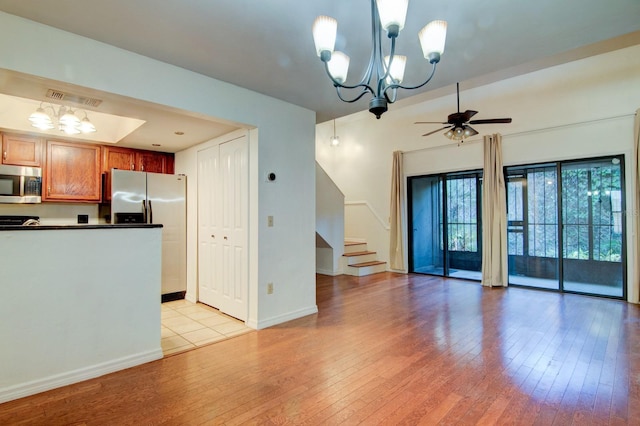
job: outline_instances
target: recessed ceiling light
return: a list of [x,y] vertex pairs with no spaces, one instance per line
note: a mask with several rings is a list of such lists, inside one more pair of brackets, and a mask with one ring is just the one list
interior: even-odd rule
[[184,135],[184,132],[180,131],[176,131],[175,133],[174,131],[174,134],[180,136]]

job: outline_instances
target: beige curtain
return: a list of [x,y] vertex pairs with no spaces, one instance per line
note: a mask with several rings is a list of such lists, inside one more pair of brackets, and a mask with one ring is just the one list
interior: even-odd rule
[[404,270],[403,235],[402,229],[403,211],[403,153],[400,151],[394,151],[393,157],[391,191],[390,212],[390,265],[391,269],[400,270]]
[[506,191],[502,160],[502,138],[500,134],[495,134],[491,136],[484,136],[484,163],[482,201],[482,233],[483,237],[482,250],[482,286],[508,286],[507,239]]
[[634,153],[635,193],[634,217],[635,227],[635,252],[631,262],[634,266],[633,288],[630,292],[631,297],[630,302],[636,303],[640,302],[640,229],[640,108],[636,112],[634,122]]

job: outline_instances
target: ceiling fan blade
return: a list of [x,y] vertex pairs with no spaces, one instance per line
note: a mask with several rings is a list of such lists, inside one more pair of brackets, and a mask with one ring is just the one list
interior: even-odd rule
[[469,121],[469,124],[482,124],[503,123],[511,123],[513,119],[509,118],[498,118],[494,119],[485,119],[475,120]]
[[441,128],[427,133],[422,135],[423,136],[428,136],[430,135],[438,132],[445,129],[451,128],[453,126],[446,126]]
[[444,122],[434,122],[424,121],[420,121],[418,122],[414,122],[414,124],[448,124],[450,123]]
[[465,122],[469,121],[469,119],[478,113],[478,111],[468,110],[466,110],[463,114],[464,120]]

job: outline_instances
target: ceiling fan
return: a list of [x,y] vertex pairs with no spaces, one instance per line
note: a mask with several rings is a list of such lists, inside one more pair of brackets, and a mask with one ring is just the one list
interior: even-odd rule
[[446,126],[422,135],[423,136],[428,136],[445,129],[449,129],[444,134],[448,139],[463,141],[465,138],[479,134],[478,132],[469,125],[483,124],[506,123],[512,123],[512,118],[502,118],[469,120],[479,111],[467,110],[464,112],[460,112],[459,83],[456,83],[457,97],[457,112],[449,115],[447,122],[416,122],[413,124],[442,124]]

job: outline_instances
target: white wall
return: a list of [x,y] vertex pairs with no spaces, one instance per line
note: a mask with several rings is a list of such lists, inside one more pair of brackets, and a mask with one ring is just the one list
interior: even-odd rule
[[[482,135],[499,132],[503,135],[504,163],[508,165],[625,153],[627,196],[627,206],[633,206],[634,199],[632,165],[633,114],[640,105],[640,45],[628,48],[572,62],[468,90],[461,87],[461,110],[472,109],[480,111],[475,118],[513,117],[513,124],[474,126],[481,134],[459,146],[438,133],[425,138],[422,134],[437,129],[437,125],[415,125],[415,121],[446,121],[447,115],[456,109],[455,86],[451,87],[451,95],[405,106],[396,104],[379,120],[365,112],[338,120],[336,126],[341,142],[339,149],[331,149],[327,143],[333,124],[329,121],[318,126],[316,140],[316,159],[344,192],[346,201],[367,201],[381,218],[389,217],[392,151],[404,150],[404,171],[406,176],[482,168]],[[368,240],[384,237],[383,249],[388,260],[388,234],[376,229],[369,235],[357,235]],[[634,257],[632,215],[628,215],[628,259]],[[629,291],[630,301],[638,296]],[[629,277],[634,276],[629,262]],[[346,235],[350,233],[347,221]]]
[[344,195],[321,167],[316,163],[316,234],[316,272],[333,276],[343,273],[341,259],[344,252],[345,229]]
[[[257,170],[252,178],[256,186],[255,225],[258,242],[253,259],[255,271],[250,276],[252,284],[249,302],[255,313],[256,327],[262,327],[318,311],[315,302],[315,203],[314,148],[315,114],[311,111],[171,65],[4,13],[0,13],[0,27],[12,37],[0,40],[0,67],[16,71],[216,117],[259,129],[259,141],[251,140],[257,147]],[[278,173],[278,182],[269,185],[264,178],[269,170]],[[274,216],[276,226],[267,229],[266,218],[269,214]],[[274,295],[266,295],[267,282],[274,282]]]
[[162,357],[160,329],[161,251],[162,228],[134,229],[57,229],[30,228],[16,231],[0,231],[0,325],[0,342],[0,402],[10,400],[130,367]]

